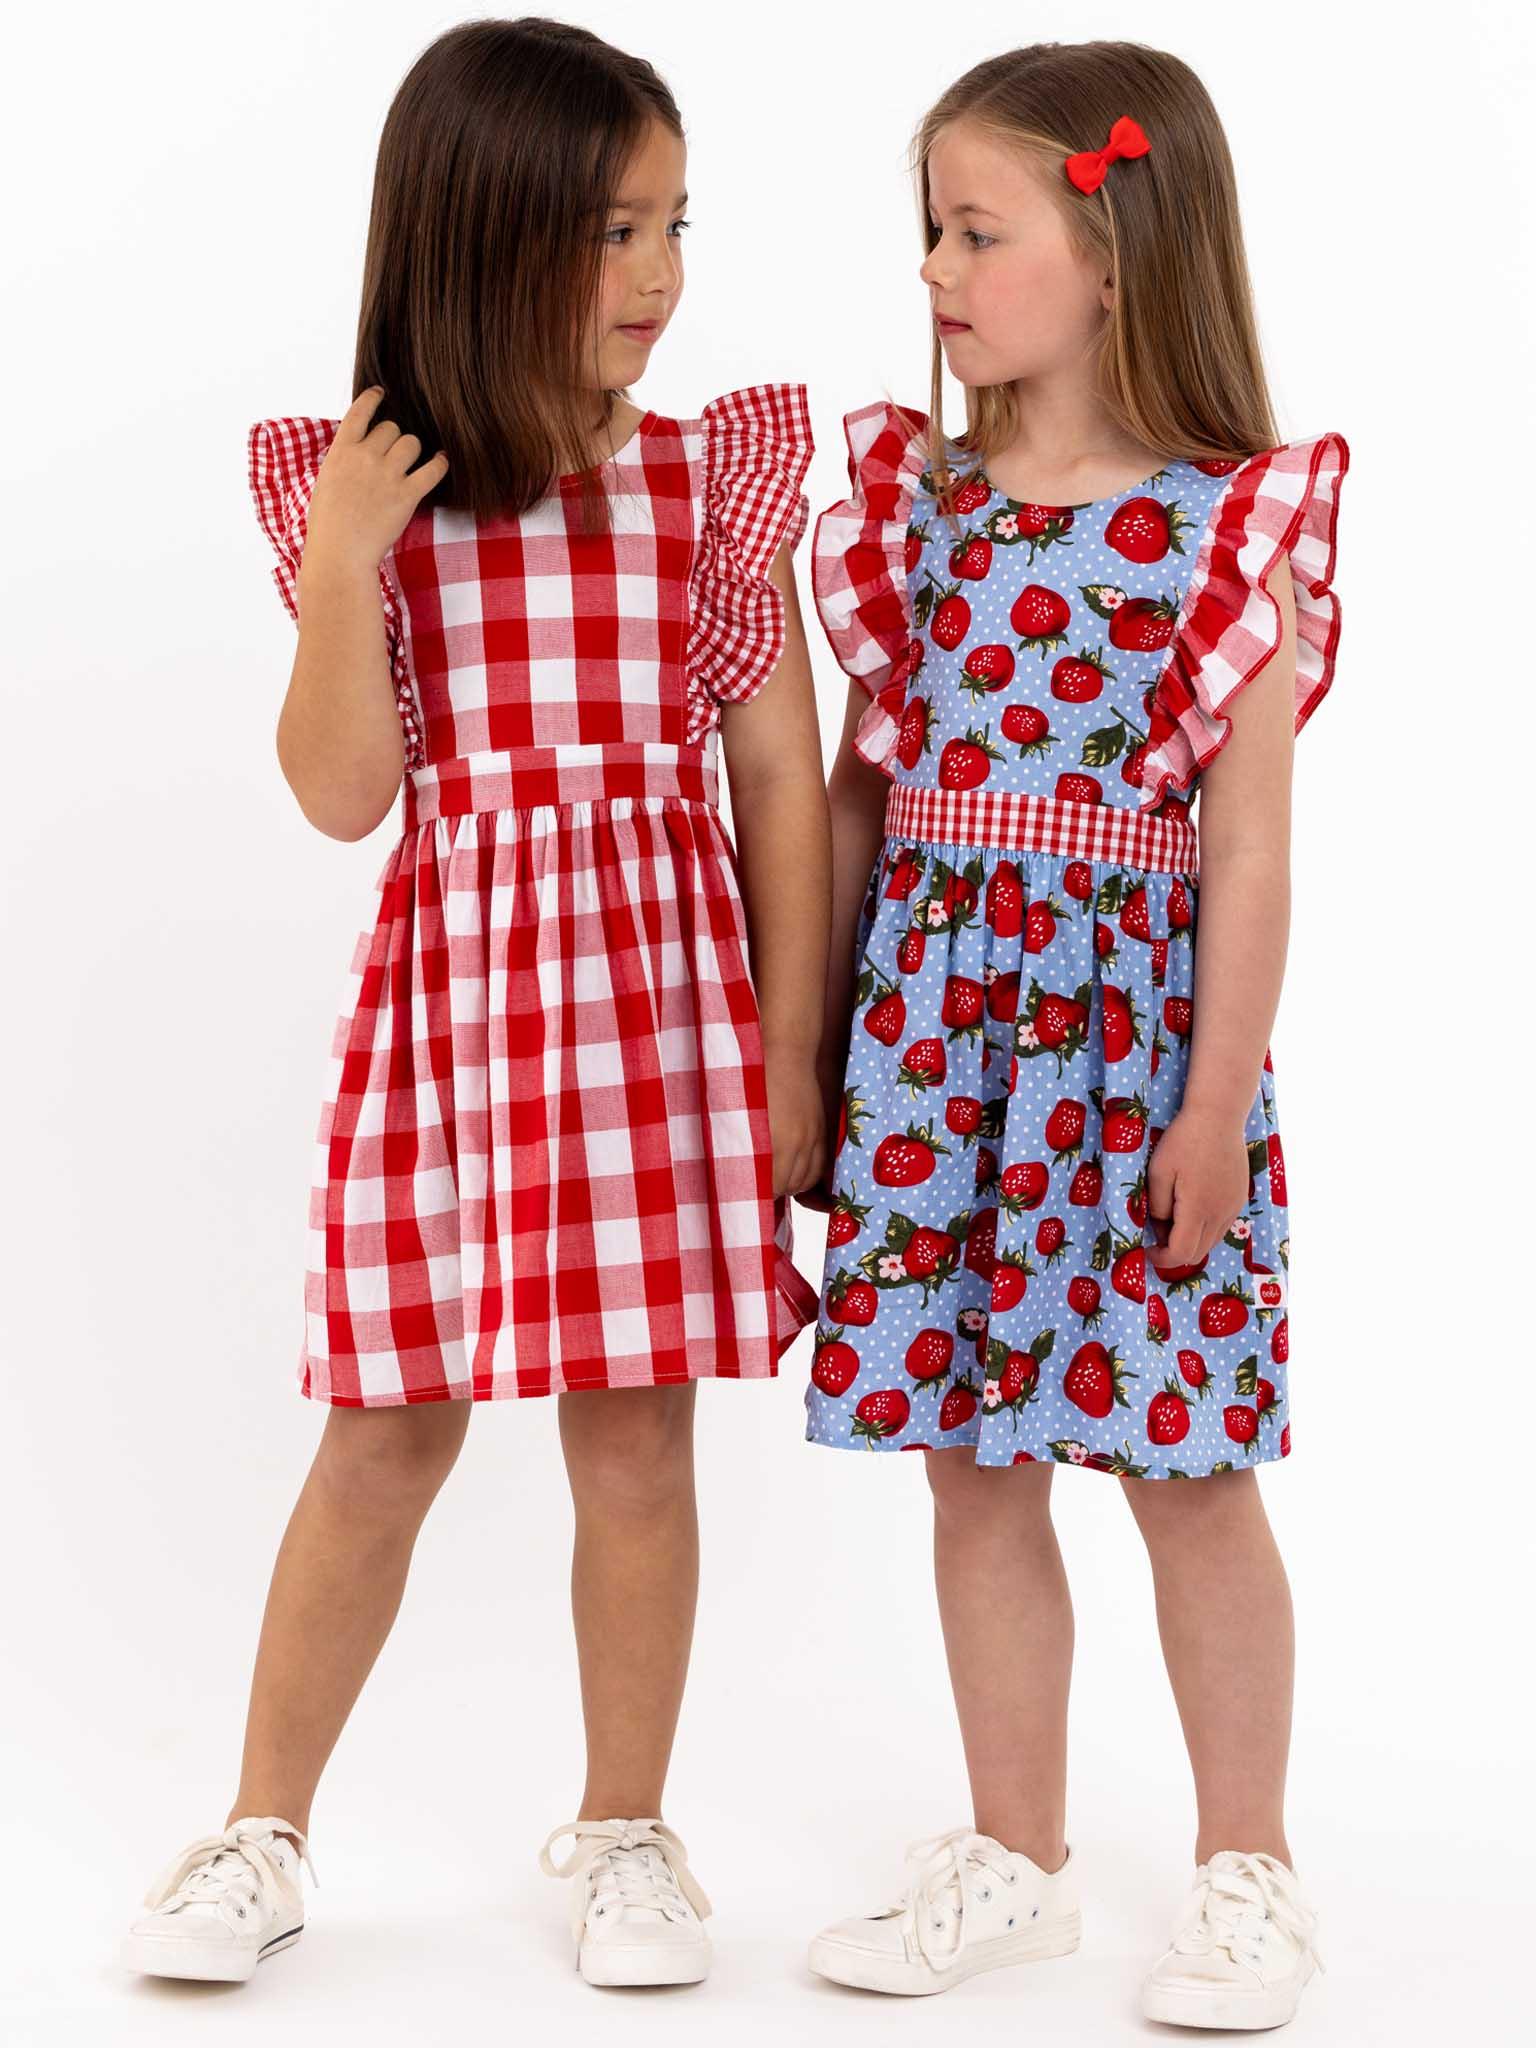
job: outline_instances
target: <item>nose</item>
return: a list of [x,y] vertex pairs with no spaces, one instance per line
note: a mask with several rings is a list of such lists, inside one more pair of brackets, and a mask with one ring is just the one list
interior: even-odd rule
[[945,289],[952,280],[949,266],[941,256],[942,243],[931,249],[920,268],[920,279],[931,287],[941,290]]

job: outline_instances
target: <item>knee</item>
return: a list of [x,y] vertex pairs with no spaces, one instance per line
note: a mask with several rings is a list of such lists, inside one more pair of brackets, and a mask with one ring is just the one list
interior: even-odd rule
[[455,1463],[465,1435],[470,1404],[464,1400],[378,1409],[332,1410],[314,1467],[314,1479],[334,1502],[355,1513],[388,1513],[407,1508],[424,1512]]
[[1045,1466],[989,1467],[978,1465],[969,1450],[955,1449],[926,1452],[925,1460],[937,1524],[941,1530],[950,1524],[972,1530],[995,1519],[1014,1529],[1032,1514],[1048,1521],[1051,1468]]
[[561,1434],[572,1492],[577,1504],[600,1503],[605,1510],[639,1514],[655,1511],[692,1492],[693,1391],[693,1387],[616,1389],[569,1394],[562,1397]]
[[1254,1473],[1214,1474],[1190,1480],[1127,1479],[1122,1482],[1125,1495],[1149,1551],[1221,1542],[1263,1511]]

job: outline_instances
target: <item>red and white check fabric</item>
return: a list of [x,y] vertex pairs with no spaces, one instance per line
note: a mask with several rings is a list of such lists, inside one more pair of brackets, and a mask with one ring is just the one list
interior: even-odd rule
[[360,1407],[459,1397],[482,1399],[774,1373],[781,1350],[816,1312],[815,1292],[793,1267],[789,1205],[775,1202],[761,1042],[734,853],[714,803],[717,707],[760,689],[783,652],[783,606],[766,566],[806,522],[800,485],[812,451],[803,389],[762,385],[715,400],[696,421],[647,416],[605,473],[613,531],[583,535],[574,478],[516,520],[484,521],[428,508],[391,551],[410,675],[422,710],[425,758],[405,781],[403,833],[380,875],[376,918],[358,936],[317,1137],[300,1385],[311,1398]]
[[1232,727],[1226,709],[1267,664],[1281,644],[1281,615],[1268,583],[1282,555],[1289,555],[1295,596],[1297,638],[1294,730],[1298,734],[1333,682],[1341,609],[1331,586],[1336,562],[1338,491],[1349,464],[1348,444],[1335,432],[1261,452],[1239,467],[1211,511],[1154,701],[1140,797],[1143,809],[1157,803],[1167,788],[1185,789],[1225,745]]
[[885,826],[889,838],[968,847],[984,846],[999,852],[1032,849],[1071,858],[1189,874],[1197,869],[1197,832],[1185,814],[1146,816],[1133,806],[1082,803],[1048,796],[979,789],[965,790],[893,784],[887,799]]
[[898,741],[911,664],[907,654],[916,634],[905,563],[909,511],[927,460],[927,418],[920,412],[881,401],[844,416],[852,497],[828,508],[817,520],[812,549],[813,587],[818,614],[839,665],[865,688],[872,700],[855,731],[854,748],[868,764],[888,774]]

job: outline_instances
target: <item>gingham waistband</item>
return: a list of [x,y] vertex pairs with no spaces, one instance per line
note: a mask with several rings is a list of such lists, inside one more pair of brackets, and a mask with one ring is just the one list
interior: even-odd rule
[[1051,797],[994,792],[935,789],[895,784],[888,794],[885,829],[890,838],[1002,850],[1031,849],[1093,861],[1118,863],[1142,869],[1193,873],[1197,865],[1197,834],[1187,817],[1150,816],[1131,807],[1082,803]]
[[410,773],[403,788],[405,829],[439,818],[495,811],[549,808],[619,799],[679,799],[718,804],[718,773],[714,745],[690,748],[644,743],[490,751],[432,761]]

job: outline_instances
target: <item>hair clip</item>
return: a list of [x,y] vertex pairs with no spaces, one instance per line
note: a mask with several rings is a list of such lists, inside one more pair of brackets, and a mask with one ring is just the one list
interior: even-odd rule
[[1099,189],[1111,163],[1121,158],[1141,157],[1150,151],[1150,141],[1136,121],[1128,116],[1122,116],[1114,122],[1104,149],[1071,154],[1065,160],[1064,168],[1067,176],[1080,191],[1090,195]]

